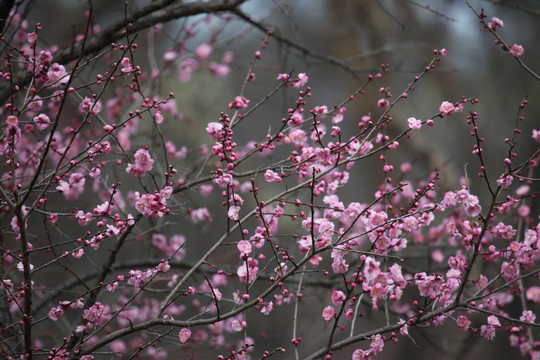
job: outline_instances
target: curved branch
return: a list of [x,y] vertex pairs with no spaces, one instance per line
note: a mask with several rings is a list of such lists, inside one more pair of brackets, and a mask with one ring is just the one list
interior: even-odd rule
[[[56,52],[51,63],[66,64],[80,57],[94,53],[103,49],[122,38],[126,35],[125,31],[130,34],[143,30],[160,23],[201,14],[234,11],[236,7],[247,0],[224,0],[202,1],[191,3],[183,3],[175,5],[173,0],[166,0],[159,2],[153,2],[149,5],[137,9],[126,17],[109,26],[102,31],[91,38],[84,46],[84,51],[81,43],[77,43],[72,46],[68,46]],[[32,76],[27,71],[23,71],[13,76],[13,84],[22,88],[31,82]],[[5,86],[0,89],[0,103],[4,103],[8,99],[12,92],[11,87]]]

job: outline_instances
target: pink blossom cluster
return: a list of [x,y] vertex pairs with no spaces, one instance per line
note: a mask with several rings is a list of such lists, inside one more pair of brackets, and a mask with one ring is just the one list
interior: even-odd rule
[[154,163],[154,161],[147,149],[140,149],[135,152],[134,157],[134,163],[129,163],[125,171],[129,174],[135,176],[140,177],[144,176],[147,172],[151,171]]
[[[203,67],[219,78],[228,74],[233,57],[231,51],[212,61],[219,49],[221,28],[243,9],[239,7],[229,14],[222,10],[183,24],[175,44],[163,51],[163,62],[158,63],[153,41],[168,34],[166,26],[157,23],[147,35],[149,72],[137,65],[138,47],[130,28],[139,23],[122,24],[122,36],[104,52],[54,64],[63,52],[41,43],[41,25],[30,30],[17,12],[9,17],[9,28],[15,29],[5,53],[0,78],[9,92],[0,112],[4,119],[0,147],[4,168],[0,181],[0,210],[7,218],[2,237],[0,291],[12,319],[0,328],[1,358],[93,359],[103,355],[163,359],[175,356],[227,359],[267,358],[279,352],[297,352],[296,357],[335,359],[338,350],[353,360],[372,359],[416,327],[431,328],[444,325],[490,341],[503,331],[522,357],[540,358],[537,312],[540,296],[537,270],[540,259],[540,226],[537,213],[539,150],[527,155],[517,144],[529,101],[523,99],[513,134],[502,142],[509,149],[495,174],[486,160],[478,113],[470,110],[479,100],[462,98],[432,106],[423,118],[397,116],[398,103],[411,100],[415,87],[447,54],[445,49],[433,51],[432,61],[396,97],[383,82],[390,67],[384,64],[345,99],[324,104],[313,98],[310,85],[318,75],[283,73],[288,69],[273,68],[279,82],[260,102],[250,87],[261,79],[259,62],[273,34],[268,32],[249,67],[240,91],[228,102],[206,126],[206,143],[188,125],[201,123],[195,116],[181,113],[172,93],[166,98],[151,95],[156,84],[163,88],[170,73],[186,83]],[[478,179],[466,172],[454,183],[445,170],[428,172],[404,151],[427,127],[437,126],[451,115],[454,121],[470,126],[472,156],[479,164]],[[271,107],[270,125],[259,128],[255,114],[285,89],[284,107]],[[494,16],[486,25],[482,15],[483,29],[497,37],[504,22]],[[265,349],[267,338],[283,340],[282,333],[294,339],[273,352]],[[301,340],[314,331],[325,343],[314,351]],[[523,46],[498,44],[517,58],[523,54]],[[261,319],[286,325],[266,328],[252,324]],[[94,45],[88,36],[78,34],[76,44]],[[371,91],[359,115],[355,102]],[[540,143],[540,131],[533,130],[526,140]],[[86,31],[100,38],[100,26],[89,26]],[[16,354],[7,344],[13,338],[20,344]],[[91,63],[99,63],[100,74],[92,74]],[[406,125],[396,132],[394,121]]]
[[135,194],[135,207],[137,211],[149,219],[153,219],[158,218],[163,216],[170,211],[167,207],[167,200],[171,197],[172,193],[172,186],[168,185],[161,190],[157,191],[153,194],[144,194],[140,195],[137,191]]

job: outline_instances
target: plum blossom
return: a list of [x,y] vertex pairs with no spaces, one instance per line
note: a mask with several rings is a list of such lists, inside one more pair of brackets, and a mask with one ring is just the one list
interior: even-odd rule
[[512,258],[512,262],[504,262],[501,266],[501,275],[505,280],[510,281],[514,280],[515,279],[519,276],[519,268],[518,266]]
[[162,216],[169,212],[169,210],[166,206],[166,202],[170,197],[172,193],[172,186],[167,186],[160,191],[157,191],[153,194],[147,194],[139,195],[139,193],[135,193],[135,208],[142,214],[149,219],[154,219]]
[[322,316],[326,322],[330,322],[334,317],[334,316],[336,313],[333,307],[329,306],[327,306],[323,309]]
[[57,63],[53,63],[49,68],[47,72],[48,83],[47,84],[53,86],[51,87],[56,87],[68,84],[69,76],[66,71],[64,66]]
[[134,69],[128,57],[124,57],[120,62],[120,63],[122,67],[121,72],[124,73],[128,73],[133,71]]
[[533,129],[532,132],[532,137],[536,142],[540,143],[540,130]]
[[43,130],[47,128],[50,124],[50,120],[48,116],[45,114],[41,113],[33,118],[33,121],[36,125],[39,130]]
[[233,101],[230,102],[228,106],[231,109],[242,109],[247,108],[248,105],[250,101],[246,98],[242,96],[236,96]]
[[188,343],[191,337],[191,331],[187,328],[182,328],[179,333],[179,339],[181,343]]
[[51,320],[56,321],[57,321],[60,316],[63,315],[64,311],[63,307],[61,306],[56,306],[58,307],[54,307],[49,311],[48,316]]
[[265,171],[264,177],[267,182],[276,182],[277,184],[281,183],[282,180],[278,173],[275,172],[269,169]]
[[534,303],[540,303],[540,287],[536,286],[532,286],[526,290],[526,299]]
[[211,122],[207,125],[206,130],[206,131],[209,137],[215,140],[217,140],[220,133],[223,129],[223,124],[222,124],[218,122]]
[[520,317],[520,321],[526,322],[529,323],[534,323],[536,316],[531,310],[524,310],[523,309],[522,314]]
[[383,98],[378,100],[377,105],[380,109],[384,109],[388,107],[389,105],[389,101],[386,99]]
[[276,79],[282,81],[282,82],[284,81],[288,81],[290,77],[289,74],[284,73],[280,73],[280,75],[279,73]]
[[101,303],[98,301],[93,305],[89,308],[84,310],[83,318],[87,320],[91,323],[96,323],[100,322],[103,318],[105,310],[105,306]]
[[332,294],[332,303],[337,306],[341,306],[346,299],[346,297],[344,293],[342,291],[338,290],[334,290]]
[[212,218],[209,211],[206,207],[202,207],[204,208],[200,208],[192,210],[190,214],[191,219],[195,224],[199,223],[203,221],[212,221]]
[[506,175],[502,174],[497,181],[497,184],[503,188],[505,190],[507,190],[508,186],[510,186],[513,180],[513,176],[511,175]]
[[342,120],[343,122],[344,114],[346,112],[346,108],[345,107],[341,107],[340,109],[339,107],[338,113],[332,116],[332,122],[335,124],[340,123]]
[[457,319],[457,324],[459,328],[461,331],[465,331],[468,330],[469,326],[470,326],[471,322],[466,316],[460,315]]
[[517,58],[524,54],[524,49],[521,45],[515,44],[513,44],[510,49],[510,51],[509,51],[511,55]]
[[204,44],[199,45],[195,51],[195,55],[196,54],[198,58],[203,59],[203,60],[209,57],[212,52],[212,46],[208,44],[204,43]]
[[248,257],[245,262],[237,268],[237,274],[239,278],[240,281],[246,283],[246,282],[250,282],[257,277],[258,270],[259,270],[258,266],[258,262],[257,259],[252,259],[254,258]]
[[307,136],[305,132],[303,130],[299,129],[293,129],[288,135],[285,139],[285,142],[292,143],[295,145],[300,146],[304,146],[304,145],[307,140]]
[[422,121],[413,117],[411,117],[407,119],[408,123],[410,129],[420,129],[422,125]]
[[451,103],[447,101],[443,101],[439,108],[439,112],[440,111],[445,115],[451,115],[455,109],[454,105]]
[[199,63],[196,59],[189,57],[179,63],[178,67],[179,81],[184,82],[188,82],[191,78],[193,74],[197,69],[199,67]]
[[134,176],[141,177],[148,171],[152,170],[153,165],[154,161],[151,156],[147,149],[138,149],[134,156],[134,164],[131,163],[127,165],[126,172],[129,174]]
[[252,250],[252,246],[250,242],[245,240],[241,240],[237,245],[238,250],[240,251],[241,255],[248,255],[250,254]]
[[269,315],[269,314],[273,309],[274,305],[272,301],[270,301],[270,302],[262,307],[260,311],[261,311],[261,313],[265,315]]
[[500,19],[496,17],[492,17],[491,22],[492,23],[494,27],[498,27],[497,26],[501,28],[504,27],[504,22]]
[[299,88],[303,86],[308,82],[309,78],[305,73],[299,73],[297,77],[297,81],[292,85],[296,88]]
[[28,33],[27,38],[28,43],[33,44],[35,44],[37,40],[37,34],[34,32],[30,33]]
[[372,359],[374,355],[381,352],[384,346],[384,338],[379,334],[370,336],[370,348],[367,350],[358,349],[353,352],[352,356],[352,360],[368,360]]
[[65,198],[69,201],[73,201],[78,199],[80,195],[84,192],[85,179],[83,174],[76,172],[71,174],[67,180],[61,180],[56,188],[60,192],[64,193]]
[[79,109],[81,112],[86,114],[89,113],[92,115],[96,115],[97,114],[101,111],[102,107],[102,103],[99,101],[95,101],[87,97],[85,97],[81,103],[79,105]]
[[163,122],[164,118],[163,113],[162,115],[161,111],[157,111],[154,116],[154,119],[157,124],[161,124]]
[[228,218],[234,221],[238,221],[239,220],[239,216],[240,208],[239,206],[233,205],[232,207],[231,205],[228,211]]

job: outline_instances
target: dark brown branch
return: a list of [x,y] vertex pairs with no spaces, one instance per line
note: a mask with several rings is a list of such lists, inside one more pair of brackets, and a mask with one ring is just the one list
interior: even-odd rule
[[[215,0],[208,2],[202,2],[175,4],[173,0],[165,0],[167,1],[154,2],[147,6],[137,9],[126,17],[111,25],[88,40],[84,47],[84,51],[82,51],[82,44],[78,43],[66,47],[58,51],[54,56],[52,62],[62,64],[66,64],[80,57],[95,53],[106,48],[126,35],[124,31],[130,34],[146,29],[159,23],[166,22],[177,19],[201,14],[234,11],[236,7],[246,1],[244,0]],[[13,74],[13,84],[18,85],[20,89],[29,84],[33,76],[24,71],[18,74]],[[0,103],[4,103],[8,99],[12,92],[11,87],[2,87],[0,90]]]
[[[233,12],[237,17],[241,19],[275,39],[279,42],[288,46],[300,52],[305,55],[309,55],[311,57],[341,68],[354,76],[361,71],[355,70],[348,66],[345,62],[341,60],[313,50],[303,46],[291,40],[276,33],[265,27],[261,24],[257,22],[252,19],[246,14],[240,10],[236,8]],[[368,70],[372,71],[373,69]]]

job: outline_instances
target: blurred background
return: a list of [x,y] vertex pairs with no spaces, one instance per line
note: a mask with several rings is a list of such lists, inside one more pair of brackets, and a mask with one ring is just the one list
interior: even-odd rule
[[[479,99],[480,103],[459,114],[435,120],[436,126],[422,129],[409,140],[402,140],[399,157],[389,158],[395,167],[404,161],[413,162],[413,176],[424,180],[433,169],[441,170],[441,186],[448,189],[458,189],[462,176],[473,178],[472,189],[481,196],[487,194],[484,184],[476,179],[479,163],[472,153],[474,142],[465,118],[468,110],[479,113],[479,132],[485,138],[484,153],[489,173],[493,180],[506,169],[503,160],[509,151],[503,140],[512,135],[520,103],[527,97],[529,101],[519,125],[523,132],[517,137],[518,163],[539,146],[531,138],[531,129],[540,129],[540,82],[524,70],[513,57],[496,46],[492,34],[480,31],[478,19],[464,0],[248,0],[241,7],[242,11],[269,30],[293,44],[288,45],[271,38],[265,49],[259,49],[265,33],[231,13],[228,18],[200,16],[166,23],[158,31],[142,32],[137,36],[138,49],[135,56],[138,65],[159,71],[160,75],[148,84],[165,98],[170,91],[174,92],[180,120],[164,123],[164,132],[172,137],[177,145],[193,149],[212,142],[205,134],[207,124],[218,119],[220,112],[228,111],[227,103],[242,92],[254,104],[260,101],[278,85],[277,73],[307,73],[312,92],[309,106],[324,105],[330,108],[344,100],[380,68],[380,64],[389,64],[390,72],[369,87],[365,94],[348,103],[344,121],[340,124],[347,134],[357,133],[359,119],[366,115],[377,117],[381,112],[375,104],[382,96],[378,87],[388,88],[396,96],[402,93],[415,76],[421,73],[433,56],[433,50],[446,48],[448,54],[418,84],[407,100],[402,100],[390,113],[393,119],[387,133],[395,136],[407,128],[407,117],[426,119],[435,115],[442,101],[456,102],[462,97]],[[411,329],[411,339],[403,338],[395,345],[389,344],[378,359],[504,359],[519,358],[519,350],[510,347],[505,332],[500,331],[492,344],[482,338],[457,331],[455,325],[450,323],[444,327]],[[504,21],[504,28],[497,31],[508,44],[521,44],[526,49],[521,59],[536,72],[540,72],[540,1],[496,1],[472,0],[468,4],[479,13],[483,8],[488,20],[495,16]],[[42,22],[41,41],[68,47],[84,29],[87,1],[50,0],[33,4],[27,18],[29,23]],[[236,132],[237,142],[242,146],[250,140],[261,139],[272,129],[276,128],[296,99],[298,90],[289,88],[269,100],[239,126]],[[209,60],[220,61],[227,50],[234,54],[229,73],[222,81],[205,68],[198,69],[188,81],[180,81],[175,64],[193,53],[202,42],[213,46]],[[356,171],[366,174],[343,190],[361,202],[371,201],[383,174],[380,161],[373,158]],[[93,22],[103,28],[124,16],[123,1],[97,0],[92,2],[94,7]],[[325,324],[306,321],[300,330],[306,354],[320,347],[325,338]],[[260,331],[272,335],[262,340],[269,347],[290,344],[291,334],[284,332],[283,337],[275,337],[275,327],[288,325],[269,323],[261,316]],[[202,234],[211,240],[224,229],[218,218],[213,229],[203,225],[184,234],[188,238]],[[328,295],[306,291],[308,296],[321,301],[313,311],[304,307],[300,316],[306,318],[318,316]],[[254,64],[255,81],[241,88],[256,50],[263,54]],[[220,205],[201,198],[197,203],[219,213]],[[177,54],[171,66],[164,59],[168,51],[176,52],[181,48],[185,52]],[[358,330],[372,328],[371,315],[367,310],[364,324]],[[334,359],[349,359],[351,349],[335,353]],[[202,252],[204,246],[192,244],[189,251]],[[290,318],[291,308],[282,308],[283,319]],[[130,8],[149,3],[145,1],[130,1]],[[141,140],[149,124],[140,123]],[[185,36],[188,29],[194,29],[194,37]],[[538,203],[532,209],[538,213]]]

